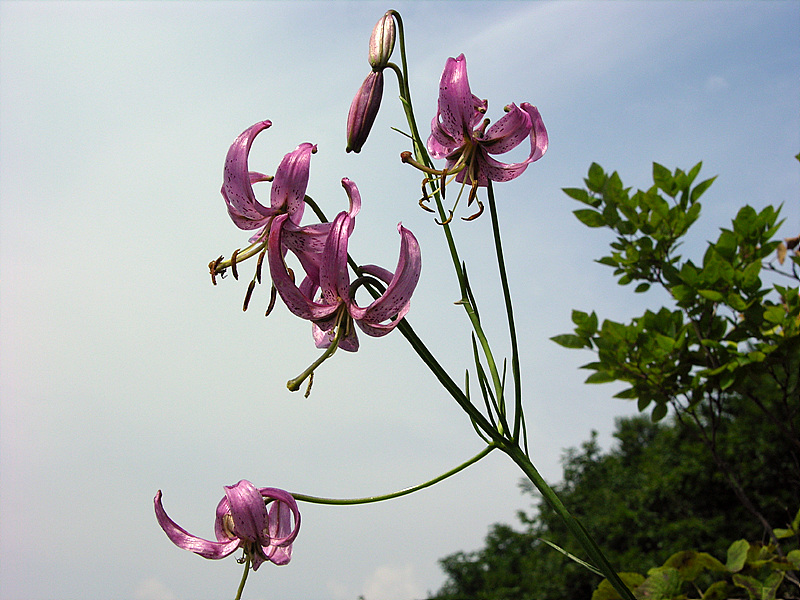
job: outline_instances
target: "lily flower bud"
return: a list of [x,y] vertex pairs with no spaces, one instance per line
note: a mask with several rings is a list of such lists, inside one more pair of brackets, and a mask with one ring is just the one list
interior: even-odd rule
[[369,62],[373,69],[380,70],[384,69],[387,65],[393,51],[396,35],[396,26],[391,12],[387,12],[377,23],[372,32],[369,44]]
[[371,71],[362,84],[352,102],[347,119],[347,144],[346,151],[359,153],[365,143],[379,110],[383,91],[383,71]]

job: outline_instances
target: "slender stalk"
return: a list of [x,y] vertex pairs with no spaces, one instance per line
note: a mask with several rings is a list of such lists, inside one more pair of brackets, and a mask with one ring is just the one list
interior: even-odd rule
[[394,492],[388,494],[349,499],[340,499],[326,498],[301,494],[290,494],[298,501],[318,504],[333,505],[356,505],[372,503],[388,500],[404,496],[429,487],[451,476],[456,474],[482,459],[498,446],[490,444],[479,453],[463,463],[436,477],[423,483]]
[[[527,455],[518,444],[518,436],[522,427],[521,392],[518,352],[510,294],[500,240],[499,227],[493,193],[489,186],[494,237],[510,330],[512,338],[512,370],[515,382],[515,425],[512,439],[507,438],[489,423],[456,385],[416,336],[402,327],[407,324],[405,320],[398,326],[423,360],[472,419],[495,442],[501,441],[499,446],[521,469],[562,519],[592,560],[596,564],[624,600],[635,600],[634,596],[618,576],[597,545],[585,529],[569,512],[553,490],[543,479]],[[441,193],[434,191],[434,198],[460,287],[463,304],[489,363],[498,400],[502,394],[502,385],[480,322],[468,299],[466,279],[443,207]],[[399,15],[395,13],[398,23],[401,56],[403,67],[403,78],[400,85],[401,98],[413,138],[415,155],[418,161],[428,166],[432,165],[420,137],[413,114],[409,88],[403,29]],[[480,417],[480,421],[476,421],[475,413]]]
[[241,600],[241,598],[249,572],[251,562],[249,556],[246,556],[244,571],[234,600]]
[[513,439],[518,440],[523,420],[521,388],[521,379],[518,346],[509,284],[503,254],[499,222],[493,190],[492,182],[488,181],[487,190],[497,261],[504,298],[508,324],[512,355],[511,360],[514,385],[515,409]]
[[517,444],[509,444],[500,448],[514,461],[537,488],[551,507],[560,517],[587,553],[590,559],[609,581],[618,593],[626,600],[636,600],[632,593],[621,580],[600,549],[583,526],[568,510],[554,491],[541,476],[529,458]]

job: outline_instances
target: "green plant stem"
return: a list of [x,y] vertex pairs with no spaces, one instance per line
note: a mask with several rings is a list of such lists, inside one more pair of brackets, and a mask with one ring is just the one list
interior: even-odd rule
[[317,504],[334,505],[356,505],[372,503],[388,500],[404,496],[431,486],[451,476],[456,474],[482,459],[498,446],[490,444],[480,452],[468,460],[454,468],[426,482],[388,494],[349,499],[340,499],[326,498],[301,494],[290,494],[298,501]]
[[245,585],[248,575],[251,562],[249,556],[246,556],[244,571],[234,600],[241,600],[241,598]]
[[509,284],[503,254],[499,222],[493,190],[492,182],[488,180],[487,191],[498,267],[504,298],[508,324],[512,355],[511,359],[514,388],[515,405],[513,439],[518,440],[520,433],[523,428],[523,415],[521,389],[521,380],[518,345]]
[[[489,185],[490,204],[497,256],[512,341],[512,371],[515,382],[515,422],[513,436],[510,440],[489,423],[458,387],[416,336],[404,320],[398,327],[424,361],[475,423],[514,461],[537,488],[564,522],[596,565],[625,600],[635,600],[634,596],[618,576],[597,545],[580,523],[568,511],[555,492],[544,480],[517,441],[522,425],[521,387],[516,336],[510,294],[500,240],[499,227],[493,193]],[[442,202],[440,193],[436,190],[433,194],[461,291],[463,304],[489,364],[498,401],[502,407],[502,385],[492,355],[477,314],[468,299],[466,279]],[[401,85],[401,99],[413,137],[415,156],[418,161],[428,166],[433,166],[423,144],[414,118],[410,94],[402,22],[397,14],[403,73]]]
[[544,480],[529,458],[517,444],[507,444],[500,448],[515,462],[539,491],[551,507],[560,517],[584,549],[595,567],[599,569],[624,600],[636,600],[632,593],[619,577],[600,549],[580,522],[571,514],[554,491]]

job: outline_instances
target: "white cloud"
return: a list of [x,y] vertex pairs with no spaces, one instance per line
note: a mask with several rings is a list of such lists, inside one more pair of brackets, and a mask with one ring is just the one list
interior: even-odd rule
[[366,600],[406,600],[422,597],[424,593],[416,580],[413,567],[410,563],[403,565],[383,565],[377,568],[365,582],[363,595]]
[[727,80],[721,76],[715,75],[709,77],[705,82],[704,86],[706,91],[713,92],[717,92],[725,90],[729,88],[730,86]]
[[156,578],[151,577],[142,581],[137,587],[134,593],[134,600],[177,600],[177,597],[166,585]]

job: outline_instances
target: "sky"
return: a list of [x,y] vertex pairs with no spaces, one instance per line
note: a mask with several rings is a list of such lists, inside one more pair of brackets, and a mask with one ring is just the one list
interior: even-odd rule
[[[466,54],[472,91],[489,102],[488,117],[498,120],[506,103],[527,101],[539,107],[549,133],[550,150],[519,179],[495,187],[518,326],[530,455],[548,482],[560,480],[562,454],[597,431],[608,449],[615,417],[636,414],[635,405],[611,397],[621,386],[583,384],[591,354],[558,347],[548,338],[571,331],[572,308],[623,321],[666,301],[657,291],[639,295],[617,285],[608,268],[593,262],[605,253],[611,233],[587,229],[570,214],[579,207],[560,188],[580,186],[592,161],[619,173],[626,186],[649,188],[652,162],[686,170],[703,160],[701,178],[719,176],[704,197],[702,217],[685,242],[683,254],[696,260],[742,205],[783,204],[783,238],[800,230],[800,112],[800,3],[796,2],[276,2],[1,2],[0,7],[0,551],[0,600],[201,600],[233,596],[242,571],[233,558],[211,562],[173,546],[155,522],[152,500],[160,488],[167,513],[193,534],[213,538],[214,510],[226,486],[241,480],[324,497],[357,497],[394,491],[432,478],[482,450],[468,419],[440,388],[397,331],[379,340],[362,335],[359,353],[339,352],[318,370],[310,398],[288,392],[284,384],[317,358],[308,325],[280,306],[265,320],[266,288],[258,288],[247,313],[240,308],[253,265],[242,264],[242,279],[210,283],[207,262],[247,244],[248,235],[231,224],[219,193],[226,151],[238,134],[260,119],[274,122],[254,143],[250,168],[268,173],[302,141],[316,143],[308,192],[330,216],[347,207],[341,177],[357,182],[364,202],[349,249],[358,261],[394,268],[399,246],[398,221],[415,233],[423,250],[423,272],[407,318],[458,382],[471,364],[469,335],[440,228],[417,205],[420,175],[398,159],[409,143],[391,128],[405,126],[394,77],[387,75],[383,106],[362,154],[345,154],[345,124],[350,101],[368,71],[367,44],[372,26],[388,7],[399,10],[405,22],[412,98],[422,130],[433,116],[441,71],[448,56]],[[302,525],[289,566],[265,565],[248,579],[246,599],[413,600],[439,588],[444,578],[436,560],[454,552],[478,549],[492,522],[510,522],[533,501],[518,490],[520,471],[496,452],[473,467],[429,489],[386,503],[349,507],[301,505]],[[502,357],[507,350],[488,216],[453,228],[495,350]]]

